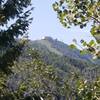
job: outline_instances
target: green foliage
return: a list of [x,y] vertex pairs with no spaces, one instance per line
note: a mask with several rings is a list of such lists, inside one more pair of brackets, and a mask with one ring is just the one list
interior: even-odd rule
[[1,97],[0,100],[6,100],[4,99],[8,97],[8,100],[24,100],[29,97],[32,99],[33,98],[38,98],[42,97],[46,99],[47,98],[51,98],[50,100],[53,98],[55,98],[61,94],[60,92],[62,85],[60,82],[62,80],[60,76],[59,75],[57,70],[51,66],[47,65],[41,60],[37,54],[39,55],[36,51],[36,50],[29,49],[25,49],[25,53],[22,53],[22,54],[18,62],[14,62],[14,64],[12,68],[12,72],[14,72],[7,77],[2,79],[6,79],[5,80],[4,82],[1,78],[1,89],[2,91],[0,92]]
[[[51,100],[53,99],[58,100],[62,98],[63,99],[69,99],[74,100],[81,97],[82,94],[80,94],[79,95],[79,90],[81,87],[81,82],[79,85],[79,81],[83,78],[78,78],[82,76],[79,76],[78,72],[73,72],[72,69],[70,69],[66,70],[70,72],[70,74],[65,74],[65,72],[63,73],[56,67],[46,64],[43,62],[41,54],[38,54],[42,52],[40,52],[35,49],[32,49],[28,44],[28,48],[27,49],[27,44],[25,48],[24,46],[24,50],[20,57],[18,61],[14,62],[14,65],[10,68],[12,69],[12,73],[11,74],[7,76],[6,74],[2,73],[0,77],[0,100],[5,100],[7,97],[7,100],[27,100],[35,98],[35,100],[40,99],[40,97],[41,97],[46,100]],[[55,58],[55,57],[59,57],[53,53],[50,53],[50,55],[54,57],[52,63],[54,62]],[[82,67],[82,66],[84,63],[80,65],[75,63],[74,58],[71,62]],[[64,59],[63,58],[59,59],[56,58],[58,62],[61,61],[63,62]],[[65,60],[65,62],[68,62],[68,60]],[[69,68],[72,66],[66,65],[70,67]],[[45,54],[47,55],[46,51]],[[65,75],[65,76],[63,75],[64,73]],[[86,92],[88,90],[87,88]],[[82,93],[82,91],[80,92]],[[78,99],[80,100],[82,99]],[[60,68],[60,65],[59,66]],[[84,87],[83,88],[84,90]]]
[[31,13],[30,13],[32,9],[26,11],[25,8],[29,7],[30,5],[31,7],[31,0],[1,0],[0,3],[0,69],[4,70],[3,71],[7,69],[9,65],[10,66],[14,65],[13,64],[13,60],[14,62],[18,57],[19,56],[24,45],[23,43],[19,43],[18,41],[18,37],[26,34],[28,29],[28,27],[32,20],[32,18],[29,18],[29,17]]
[[100,98],[100,79],[98,79],[92,82],[88,82],[85,80],[86,81],[82,80],[78,80],[77,87],[78,92],[77,90],[77,92],[79,100],[99,100]]
[[92,39],[89,43],[85,42],[87,41],[81,40],[82,45],[86,48],[82,51],[86,51],[87,53],[91,53],[92,54],[94,59],[96,58],[97,59],[98,58],[99,60],[100,56],[100,45],[98,44],[93,40]]
[[[79,27],[82,28],[86,27],[89,22],[91,21],[92,26],[90,32],[92,36],[96,39],[96,43],[94,40],[91,40],[88,44],[86,41],[82,40],[81,41],[82,45],[86,48],[81,51],[82,54],[88,52],[92,53],[93,57],[96,58],[100,58],[100,16],[100,0],[59,0],[53,4],[53,8],[55,12],[57,12],[58,17],[60,21],[64,26],[68,28],[73,25],[77,26],[81,26]],[[74,100],[99,100],[100,98],[100,79],[98,79],[92,82],[87,81],[82,79],[78,79],[78,81],[74,84],[76,88],[72,89],[76,91],[73,91],[74,95],[74,99],[72,98],[69,99]],[[78,45],[76,42],[75,40],[75,44]],[[74,45],[70,45],[73,47],[74,47]]]
[[[55,12],[57,12],[58,17],[60,21],[65,27],[69,28],[73,25],[77,26],[81,26],[79,27],[82,28],[86,27],[89,22],[91,21],[91,28],[90,32],[92,36],[96,39],[96,41],[99,45],[100,41],[100,17],[99,19],[100,13],[100,1],[98,0],[83,0],[85,1],[79,0],[60,0],[58,1],[53,4],[53,8]],[[89,44],[84,41],[82,44],[84,45],[82,46],[87,46],[86,50],[87,49],[88,51],[88,48],[90,52],[94,55],[95,55],[94,58],[100,58],[100,51],[99,49],[97,53],[97,48],[94,48],[90,46],[94,44],[93,39]]]
[[72,43],[69,47],[73,49],[75,49],[77,47],[73,44]]

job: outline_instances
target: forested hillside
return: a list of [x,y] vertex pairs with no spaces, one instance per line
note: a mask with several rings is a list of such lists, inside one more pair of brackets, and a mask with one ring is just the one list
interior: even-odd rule
[[[40,43],[40,42],[44,40],[37,40],[34,43],[34,41],[30,41],[29,44],[24,47],[23,52],[19,58],[20,59],[16,62],[15,63],[12,69],[13,73],[7,78],[6,87],[7,85],[8,89],[4,98],[9,96],[9,100],[13,100],[16,98],[21,99],[19,98],[23,98],[26,100],[26,98],[30,99],[35,98],[35,100],[42,98],[46,100],[50,99],[51,100],[66,100],[66,98],[69,99],[75,100],[71,98],[79,98],[76,96],[78,95],[73,93],[77,92],[76,93],[78,92],[77,87],[78,83],[79,85],[81,81],[81,79],[86,80],[86,78],[91,85],[91,81],[95,80],[99,74],[100,71],[99,66],[92,66],[90,65],[94,65],[89,62],[85,60],[73,59],[70,57],[64,57],[63,55],[59,55],[55,53],[50,51],[47,47]],[[13,94],[9,94],[9,91],[13,92],[11,93]],[[84,66],[83,67],[82,69],[80,65]],[[36,44],[37,41],[38,41],[39,44]],[[54,41],[56,40],[51,39]],[[70,76],[70,80],[69,78]]]
[[57,40],[58,39],[54,39],[50,37],[46,37],[43,39],[34,41],[30,41],[30,46],[34,49],[38,50],[38,51],[40,54],[43,60],[46,64],[51,65],[64,71],[65,72],[69,73],[73,72],[83,74],[81,75],[85,75],[85,77],[89,78],[93,78],[93,79],[98,76],[99,76],[100,69],[99,67],[99,63],[98,63],[94,60],[93,60],[91,55],[89,54],[83,55],[79,53],[81,52],[77,49],[72,49],[66,44],[62,42]]

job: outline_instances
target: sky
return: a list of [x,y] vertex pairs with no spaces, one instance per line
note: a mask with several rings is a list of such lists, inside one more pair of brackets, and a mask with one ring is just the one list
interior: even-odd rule
[[69,29],[66,28],[62,26],[61,22],[60,24],[58,17],[57,19],[57,15],[56,12],[53,11],[52,4],[57,0],[32,0],[33,7],[35,7],[33,11],[32,12],[33,21],[31,25],[30,26],[29,33],[29,37],[31,40],[35,40],[40,39],[46,36],[49,36],[55,39],[57,39],[68,44],[71,44],[73,39],[76,39],[79,43],[81,39],[83,39],[87,41],[88,41],[93,37],[90,34],[90,26],[91,28],[90,23],[86,28],[82,29],[78,28],[80,27],[74,27],[74,26]]

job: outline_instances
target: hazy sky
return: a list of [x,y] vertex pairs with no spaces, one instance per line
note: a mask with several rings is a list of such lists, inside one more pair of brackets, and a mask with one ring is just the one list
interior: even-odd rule
[[73,27],[69,29],[63,27],[57,18],[57,16],[55,12],[53,11],[52,6],[52,4],[57,0],[32,0],[33,6],[36,8],[33,10],[33,14],[32,15],[34,19],[33,18],[33,22],[30,27],[29,33],[30,33],[29,35],[30,39],[34,40],[39,39],[40,39],[45,36],[50,36],[54,38],[58,38],[57,39],[62,41],[68,44],[72,43],[72,39],[74,38],[78,40],[79,42],[82,39],[84,39],[88,41],[92,38],[90,34],[89,35],[90,27],[89,25],[87,28],[81,29],[78,27]]

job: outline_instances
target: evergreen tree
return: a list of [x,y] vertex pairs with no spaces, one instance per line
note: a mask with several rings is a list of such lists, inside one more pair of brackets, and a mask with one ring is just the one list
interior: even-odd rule
[[[0,70],[6,71],[6,68],[8,72],[9,67],[7,66],[12,66],[15,59],[16,60],[20,54],[23,47],[25,43],[26,42],[21,41],[20,43],[18,38],[26,34],[27,34],[28,27],[32,20],[32,18],[29,18],[29,17],[31,13],[31,10],[34,8],[31,8],[31,4],[31,0],[0,0]],[[27,10],[29,6],[30,6],[30,8],[31,9]]]

